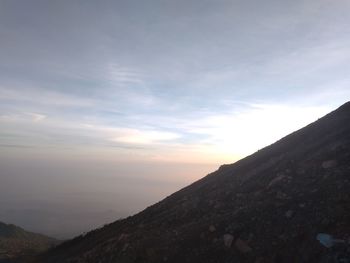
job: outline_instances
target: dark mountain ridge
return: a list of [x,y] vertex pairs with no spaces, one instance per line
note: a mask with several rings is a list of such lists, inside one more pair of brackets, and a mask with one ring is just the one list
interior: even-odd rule
[[16,259],[31,256],[48,249],[57,244],[58,244],[58,241],[52,238],[48,237],[44,235],[29,232],[15,225],[11,224],[7,224],[0,222],[0,262],[11,262]]
[[[350,236],[350,101],[341,107],[315,122],[285,137],[273,144],[233,164],[221,166],[218,170],[166,198],[158,203],[133,216],[113,223],[67,242],[43,255],[37,262],[102,262],[209,262],[256,262],[350,262],[348,255],[349,246],[345,245]],[[325,246],[316,239],[326,233],[340,239],[343,246]]]

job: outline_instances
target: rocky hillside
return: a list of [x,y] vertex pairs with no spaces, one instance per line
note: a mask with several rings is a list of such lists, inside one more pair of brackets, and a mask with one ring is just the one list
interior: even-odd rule
[[48,249],[55,245],[58,241],[52,238],[46,237],[46,236],[29,232],[17,226],[11,224],[7,224],[0,222],[0,262],[12,262],[16,259],[31,256]]
[[134,216],[121,220],[64,243],[41,257],[38,262],[56,263],[73,262],[99,263],[166,262],[199,262],[204,263],[253,262],[257,263],[270,262],[349,262],[350,210],[350,103],[348,102],[338,109],[304,128],[291,134],[271,145],[233,164],[222,166],[216,171]]

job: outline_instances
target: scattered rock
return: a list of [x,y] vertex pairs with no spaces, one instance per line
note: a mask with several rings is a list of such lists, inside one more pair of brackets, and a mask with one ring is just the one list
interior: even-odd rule
[[328,161],[324,161],[322,164],[322,168],[327,169],[337,166],[337,161],[335,160],[326,160]]
[[209,228],[210,233],[211,232],[215,232],[216,230],[215,226],[214,225],[210,225]]
[[122,252],[124,252],[128,249],[129,245],[129,243],[125,243],[122,249]]
[[234,237],[230,234],[224,234],[223,238],[224,244],[226,247],[230,248],[234,239]]
[[281,181],[285,178],[285,175],[278,175],[278,176],[271,180],[268,185],[267,188],[270,188],[275,185]]
[[285,215],[287,218],[291,218],[294,214],[295,213],[291,210],[288,210],[285,214]]
[[252,249],[246,242],[239,238],[235,241],[235,247],[242,253],[248,253],[252,251]]
[[214,209],[218,209],[222,207],[222,204],[218,202],[218,204],[217,202],[214,206]]
[[278,238],[284,241],[287,240],[287,236],[284,234],[282,234],[278,236]]
[[288,195],[286,193],[279,191],[276,193],[276,198],[280,200],[285,200],[289,199]]
[[146,248],[146,253],[148,258],[151,258],[155,256],[155,250],[152,248],[148,248],[147,250]]
[[127,239],[128,235],[128,234],[123,233],[121,234],[120,235],[118,239],[118,241],[122,241],[126,239]]
[[327,226],[332,222],[329,220],[330,219],[326,217],[322,219],[321,224],[323,226]]

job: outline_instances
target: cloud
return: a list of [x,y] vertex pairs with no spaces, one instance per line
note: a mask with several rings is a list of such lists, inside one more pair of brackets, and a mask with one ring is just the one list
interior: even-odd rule
[[28,87],[28,85],[22,84],[15,84],[15,86],[7,87],[0,86],[0,100],[8,102],[12,102],[31,103],[37,105],[55,106],[84,107],[94,106],[94,100],[92,99],[77,97],[70,94],[60,92],[44,88],[36,88]]
[[309,46],[301,47],[275,59],[271,60],[263,66],[262,71],[270,75],[288,77],[288,75],[293,76],[317,76],[322,77],[315,73],[331,69],[335,67],[341,67],[349,61],[350,55],[349,40],[341,41],[337,40],[335,41],[329,40],[328,43],[323,43],[316,46]]
[[[1,127],[8,132],[22,136],[22,141],[33,142],[61,147],[98,147],[107,151],[114,147],[118,151],[129,150],[144,151],[147,156],[171,156],[166,147],[182,155],[187,149],[199,155],[201,151],[206,153],[243,155],[282,136],[324,112],[323,110],[313,112],[312,105],[331,109],[345,100],[350,81],[347,75],[348,62],[350,57],[348,30],[350,22],[345,12],[347,4],[314,3],[306,1],[285,3],[232,3],[226,0],[216,4],[204,3],[199,13],[197,1],[181,1],[181,5],[150,3],[137,10],[132,2],[126,4],[112,3],[99,5],[97,14],[95,4],[78,5],[67,3],[37,7],[14,4],[4,6],[0,32],[7,37],[1,52],[4,58],[1,62],[0,95]],[[22,23],[23,9],[28,11],[30,23]],[[295,113],[300,114],[301,120],[295,117]],[[45,13],[36,8],[45,8]],[[69,35],[70,41],[65,41]]]
[[110,141],[125,144],[138,145],[156,145],[160,143],[167,143],[175,141],[181,137],[181,135],[177,133],[160,130],[152,129],[140,128],[138,129],[134,128],[120,127],[91,124],[82,124],[82,127],[84,127],[99,134],[103,137]]
[[25,122],[29,121],[36,122],[40,122],[46,119],[47,117],[46,115],[37,113],[28,112],[24,112],[22,113],[8,114],[0,115],[0,121],[7,122]]
[[46,115],[35,113],[27,113],[27,115],[31,116],[34,122],[39,122],[44,120],[48,117]]
[[171,141],[173,141],[181,137],[180,136],[180,135],[174,133],[159,131],[148,131],[132,130],[128,129],[130,130],[125,130],[119,135],[111,139],[111,141],[124,143],[129,144],[146,144],[150,145],[158,143],[165,143]]
[[123,67],[119,65],[114,63],[111,63],[107,65],[107,78],[113,85],[126,84],[142,84],[144,75],[139,71],[125,67]]

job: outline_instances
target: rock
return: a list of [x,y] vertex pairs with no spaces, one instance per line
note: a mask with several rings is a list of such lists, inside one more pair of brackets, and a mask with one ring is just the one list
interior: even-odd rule
[[223,238],[224,244],[226,247],[230,248],[234,239],[234,237],[230,234],[224,234]]
[[222,207],[222,204],[218,202],[218,204],[217,202],[214,206],[214,209],[218,209]]
[[155,257],[156,254],[154,249],[153,248],[149,248],[147,249],[146,250],[146,254],[148,258],[152,258]]
[[120,235],[118,239],[118,241],[122,241],[128,238],[128,234],[123,233],[121,234]]
[[268,185],[267,188],[270,188],[275,185],[281,181],[285,178],[285,175],[278,175],[278,176],[271,180]]
[[209,228],[210,233],[211,232],[215,232],[216,230],[215,226],[214,225],[210,225]]
[[235,241],[235,246],[237,249],[238,250],[242,253],[248,253],[252,251],[252,249],[246,242],[239,238]]
[[129,245],[129,243],[125,243],[122,249],[122,252],[124,252],[128,249]]
[[322,168],[327,169],[337,166],[337,161],[335,160],[328,160],[323,162],[322,163]]
[[327,226],[332,222],[328,219],[330,218],[323,218],[321,222],[321,225],[323,226]]
[[279,239],[285,241],[287,240],[287,236],[284,234],[282,234],[278,236]]
[[287,194],[282,192],[283,191],[278,191],[276,194],[276,198],[280,200],[285,200],[289,199],[288,195]]
[[291,218],[294,214],[295,213],[291,210],[288,210],[285,214],[285,215],[287,218]]

